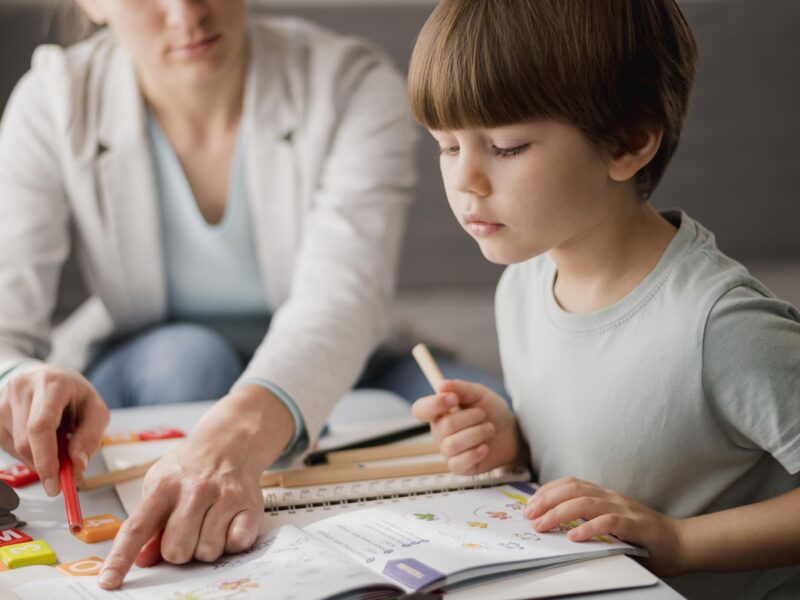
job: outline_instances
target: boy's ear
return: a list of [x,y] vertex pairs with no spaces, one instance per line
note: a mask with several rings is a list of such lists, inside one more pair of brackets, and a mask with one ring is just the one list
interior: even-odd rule
[[83,11],[84,11],[91,21],[97,25],[106,25],[106,16],[102,0],[76,0],[77,3]]
[[608,174],[614,181],[621,182],[629,180],[635,176],[637,172],[647,165],[651,161],[658,151],[663,137],[663,130],[644,132],[634,137],[629,149],[621,151],[611,157],[608,163]]

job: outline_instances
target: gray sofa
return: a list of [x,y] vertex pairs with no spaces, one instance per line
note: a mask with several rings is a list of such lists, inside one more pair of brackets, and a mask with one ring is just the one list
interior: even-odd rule
[[[797,62],[800,57],[800,3],[795,0],[682,0],[682,6],[700,44],[701,62],[688,125],[676,156],[653,200],[657,207],[680,206],[715,232],[721,249],[744,263],[780,296],[800,305],[800,80]],[[487,263],[450,215],[440,181],[434,143],[424,135],[419,152],[420,183],[410,217],[400,274],[399,312],[408,336],[422,337],[458,350],[467,361],[500,372],[493,332],[492,294],[501,269]],[[351,3],[320,0],[313,2],[296,1],[253,5],[252,11],[303,16],[334,29],[374,39],[391,54],[401,69],[406,69],[415,36],[435,2],[382,1]],[[0,107],[20,75],[27,69],[34,46],[57,37],[57,28],[47,26],[42,1],[0,0]],[[67,308],[80,298],[80,288],[73,271],[66,272],[62,287],[62,308]]]

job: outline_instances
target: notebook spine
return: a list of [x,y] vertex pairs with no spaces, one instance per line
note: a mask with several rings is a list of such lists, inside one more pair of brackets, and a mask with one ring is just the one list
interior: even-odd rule
[[530,479],[530,473],[526,468],[518,468],[500,473],[490,472],[466,478],[455,474],[440,474],[346,484],[331,486],[321,486],[313,490],[308,488],[278,490],[266,492],[264,499],[265,512],[275,515],[283,513],[295,513],[299,510],[311,511],[320,510],[326,511],[338,506],[349,505],[354,506],[398,501],[402,498],[411,499],[418,496],[445,495],[463,492],[470,489],[526,480]]

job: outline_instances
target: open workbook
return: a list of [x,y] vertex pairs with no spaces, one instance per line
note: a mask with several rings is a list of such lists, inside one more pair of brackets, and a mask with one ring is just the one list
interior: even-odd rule
[[316,521],[305,526],[282,525],[265,533],[249,553],[226,557],[214,565],[162,566],[132,572],[123,590],[112,595],[99,589],[93,577],[53,580],[29,584],[14,590],[22,600],[88,600],[110,598],[125,600],[160,598],[175,600],[219,600],[230,597],[243,598],[389,598],[405,592],[436,590],[465,581],[477,581],[502,573],[545,567],[615,554],[645,555],[645,551],[608,537],[580,543],[570,542],[565,533],[573,522],[548,533],[536,534],[521,512],[534,489],[529,484],[517,483],[448,493],[390,499]]

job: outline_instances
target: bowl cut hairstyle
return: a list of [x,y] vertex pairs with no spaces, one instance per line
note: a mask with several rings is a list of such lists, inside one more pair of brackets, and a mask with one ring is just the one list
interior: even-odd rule
[[409,72],[409,99],[413,115],[418,122],[432,131],[499,127],[527,121],[553,119],[572,124],[613,157],[639,148],[648,132],[663,132],[660,147],[651,161],[636,174],[636,185],[643,199],[648,198],[657,185],[677,147],[686,115],[697,59],[697,46],[687,21],[674,0],[441,0],[421,30],[413,50]]

